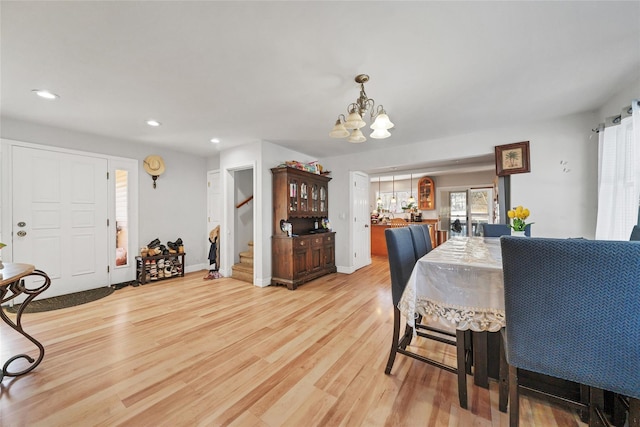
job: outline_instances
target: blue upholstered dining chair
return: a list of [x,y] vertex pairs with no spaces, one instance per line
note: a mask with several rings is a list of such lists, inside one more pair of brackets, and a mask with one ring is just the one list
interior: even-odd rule
[[[522,369],[574,382],[590,388],[589,415],[590,425],[603,420],[601,402],[598,397],[603,389],[630,398],[630,417],[640,425],[640,301],[640,245],[623,241],[605,241],[578,239],[553,239],[533,238],[527,239],[504,236],[501,240],[504,282],[506,334],[505,352],[509,368],[509,409],[511,426],[517,426],[519,413],[518,392],[518,371]],[[585,410],[585,405],[576,402],[575,407]]]
[[[504,235],[511,235],[511,228],[506,224],[494,224],[482,223],[483,231],[483,237],[500,237]],[[525,227],[525,236],[531,237],[531,224],[527,224]]]
[[412,241],[413,243],[416,260],[420,258],[425,255],[432,250],[432,244],[429,232],[429,225],[411,225],[408,227],[411,233]]
[[632,230],[629,240],[632,241],[640,241],[640,227],[639,225],[635,225]]
[[457,366],[453,367],[411,351],[407,347],[412,342],[414,329],[406,323],[404,335],[400,336],[401,322],[401,314],[398,305],[417,260],[412,237],[410,227],[386,228],[385,236],[388,254],[391,282],[391,290],[393,305],[394,321],[393,338],[389,358],[386,366],[385,373],[390,375],[397,353],[401,354],[457,374],[458,380],[458,391],[460,406],[467,409],[466,361],[470,356],[470,334],[466,331],[456,331],[455,335],[448,333],[433,333],[433,329],[416,321],[416,336],[434,340],[456,346],[457,352]]

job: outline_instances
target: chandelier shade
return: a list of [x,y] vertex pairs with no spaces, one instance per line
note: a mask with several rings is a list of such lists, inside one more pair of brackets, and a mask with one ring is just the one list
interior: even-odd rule
[[335,125],[329,135],[333,138],[344,138],[349,136],[350,134],[348,130],[346,129],[344,124],[339,120],[337,120]]
[[361,143],[367,140],[366,139],[366,138],[359,129],[354,129],[350,136],[349,135],[348,141],[352,143]]
[[365,126],[366,122],[363,121],[361,116],[357,113],[357,112],[353,111],[347,116],[344,126],[347,129],[352,130],[359,129]]
[[409,205],[410,204],[414,204],[415,203],[415,199],[412,194],[412,173],[410,176],[410,196],[408,200]]
[[364,88],[364,83],[368,82],[369,76],[365,74],[360,74],[355,77],[356,83],[360,84],[360,94],[354,103],[349,104],[347,108],[347,116],[340,114],[333,129],[328,135],[332,138],[348,138],[348,142],[360,143],[366,141],[366,138],[360,129],[366,125],[365,119],[367,114],[372,122],[370,127],[373,131],[370,135],[371,138],[378,139],[388,138],[392,134],[387,130],[394,127],[382,105],[376,105],[374,99],[368,97]]
[[397,202],[395,194],[395,176],[392,176],[392,195],[391,204],[395,204]]
[[390,129],[394,127],[394,125],[390,120],[387,114],[383,111],[379,114],[378,114],[374,122],[370,127],[371,129],[375,130],[382,129],[386,130]]
[[375,129],[370,135],[371,138],[378,139],[383,139],[389,137],[391,134],[385,129]]

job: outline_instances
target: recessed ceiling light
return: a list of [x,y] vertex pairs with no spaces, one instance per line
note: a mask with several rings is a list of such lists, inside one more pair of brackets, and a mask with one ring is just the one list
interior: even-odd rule
[[162,124],[158,121],[154,120],[147,120],[146,122],[149,126],[156,127],[160,126]]
[[37,95],[45,99],[53,100],[59,98],[59,96],[47,90],[39,89],[35,89],[31,91],[33,92]]
[[220,143],[220,139],[216,138],[213,138],[209,141],[211,142],[215,144],[216,144]]

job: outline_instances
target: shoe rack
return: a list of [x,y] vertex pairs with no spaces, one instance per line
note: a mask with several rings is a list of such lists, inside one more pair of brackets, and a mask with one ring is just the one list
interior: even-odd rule
[[142,285],[147,283],[179,277],[184,277],[184,265],[186,252],[172,254],[147,256],[136,256],[136,281]]

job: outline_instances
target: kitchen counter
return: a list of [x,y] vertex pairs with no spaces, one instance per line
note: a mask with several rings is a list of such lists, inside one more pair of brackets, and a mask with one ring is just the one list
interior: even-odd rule
[[[387,257],[388,254],[386,245],[385,230],[393,226],[389,224],[370,224],[371,233],[371,255],[374,255]],[[406,222],[405,226],[423,224],[430,224],[430,234],[432,242],[432,246],[435,247],[438,245],[437,237],[437,219],[423,219],[423,222]],[[393,224],[394,228],[403,226],[403,224]]]

